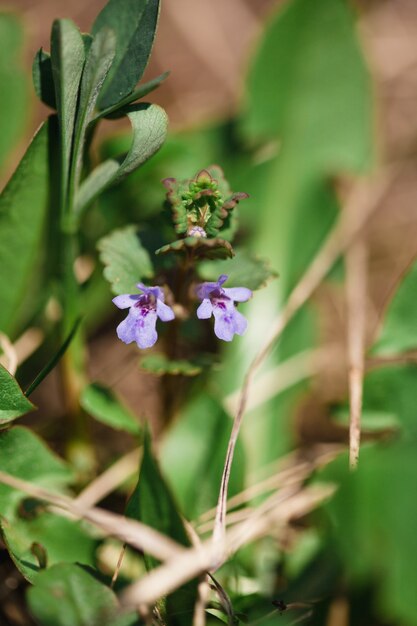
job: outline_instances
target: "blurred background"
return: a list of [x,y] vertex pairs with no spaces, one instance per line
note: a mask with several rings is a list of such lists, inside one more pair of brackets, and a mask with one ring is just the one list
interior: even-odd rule
[[[386,307],[417,255],[417,174],[416,167],[417,111],[417,3],[413,0],[366,0],[349,3],[338,0],[279,2],[273,0],[164,0],[154,49],[144,81],[170,69],[170,77],[148,98],[166,109],[170,122],[170,136],[158,155],[117,188],[106,192],[83,223],[83,250],[78,269],[81,283],[85,282],[90,376],[114,389],[137,415],[150,419],[156,433],[163,432],[163,405],[158,377],[138,369],[137,348],[115,341],[116,320],[95,248],[96,241],[116,227],[135,222],[150,230],[157,221],[165,196],[160,180],[169,176],[187,178],[214,161],[222,165],[233,189],[250,193],[250,200],[241,203],[239,243],[266,260],[280,277],[267,283],[245,310],[251,324],[247,336],[222,350],[222,367],[214,368],[209,389],[231,412],[246,367],[264,339],[278,311],[316,253],[359,180],[383,172],[386,165],[401,163],[401,169],[379,200],[378,209],[361,236],[363,259],[349,271],[341,261],[289,326],[254,387],[242,437],[246,450],[245,471],[252,477],[299,445],[307,458],[314,444],[348,442],[347,414],[350,330],[355,321],[355,286],[364,321],[362,349],[366,352],[365,413],[387,417],[380,428],[365,422],[363,441],[388,441],[397,436],[398,421],[404,421],[406,432],[415,419],[415,379],[416,344],[392,341],[380,332]],[[388,510],[401,510],[398,501],[400,474],[390,484],[390,500],[383,491],[371,501],[373,491],[389,477],[375,459],[370,461],[365,490],[353,493],[346,487],[344,504],[339,502],[302,545],[290,565],[302,599],[318,597],[336,581],[332,596],[314,623],[328,626],[417,625],[417,615],[400,583],[406,575],[417,578],[407,562],[416,510],[408,510],[391,523],[407,538],[401,547],[389,544],[385,560],[381,556],[390,527],[372,543],[373,528]],[[106,2],[17,0],[1,7],[19,17],[14,36],[7,30],[12,60],[0,59],[0,79],[14,83],[13,95],[0,95],[0,181],[6,182],[48,109],[35,98],[30,79],[32,57],[41,46],[48,50],[50,27],[56,17],[70,17],[85,32]],[[29,381],[49,350],[42,326],[53,325],[58,313],[51,302],[45,314],[20,312],[14,338],[23,338],[20,348],[26,359],[20,375]],[[59,443],[59,418],[63,411],[57,379],[53,372],[32,398],[39,408],[36,428]],[[129,123],[105,121],[94,144],[95,160],[129,149]],[[127,434],[109,438],[108,431],[93,424],[94,438],[103,443],[98,452],[98,466],[102,467],[132,446]],[[268,544],[255,556],[252,574],[270,589]],[[349,543],[358,554],[370,545],[366,567],[359,559],[347,574],[340,562],[349,560]],[[372,516],[357,527],[349,516],[351,507],[372,507]],[[328,519],[351,522],[344,539],[334,539]],[[392,452],[392,459],[415,485],[415,471]],[[410,368],[410,385],[396,384],[396,368]],[[280,589],[281,568],[276,567],[275,588]],[[346,288],[346,274],[350,271],[350,296]],[[384,578],[392,561],[396,568]]]

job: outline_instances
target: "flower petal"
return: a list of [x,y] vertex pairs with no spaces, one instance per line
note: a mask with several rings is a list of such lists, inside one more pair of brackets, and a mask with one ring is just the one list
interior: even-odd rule
[[235,309],[233,318],[234,324],[234,332],[239,335],[243,335],[245,332],[247,328],[248,322],[246,318],[238,311]]
[[203,300],[209,298],[210,293],[211,293],[219,288],[217,283],[211,282],[205,282],[198,285],[197,284],[196,293],[197,297],[201,300]]
[[136,304],[138,300],[143,296],[139,295],[134,295],[125,294],[114,297],[111,301],[120,309],[130,308]]
[[221,274],[218,279],[217,284],[219,287],[225,283],[223,282],[226,282],[228,278],[228,275],[224,274]]
[[223,288],[225,295],[235,302],[244,302],[248,300],[252,297],[252,292],[250,289],[243,287],[237,287],[233,288]]
[[142,310],[136,321],[135,334],[135,339],[139,348],[144,349],[151,347],[156,343],[158,335],[157,334],[156,327],[157,315],[156,310],[147,310],[145,314]]
[[166,322],[173,320],[175,317],[174,311],[159,298],[157,300],[157,304],[156,309],[158,317],[163,321]]
[[128,315],[117,327],[116,332],[119,339],[127,344],[137,340],[135,334],[138,317],[135,309],[131,309]]
[[235,330],[234,317],[235,311],[234,306],[231,302],[233,308],[217,305],[213,307],[213,311],[215,319],[214,330],[215,333],[218,338],[224,341],[232,341]]
[[197,317],[200,319],[206,319],[210,318],[213,312],[213,307],[210,300],[206,298],[205,298],[200,305],[197,310]]

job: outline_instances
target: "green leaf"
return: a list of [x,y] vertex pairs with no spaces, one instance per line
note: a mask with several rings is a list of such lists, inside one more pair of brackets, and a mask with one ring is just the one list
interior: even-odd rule
[[10,554],[16,566],[26,579],[36,583],[38,575],[42,570],[35,552],[31,549],[35,542],[41,545],[49,567],[57,563],[68,562],[76,562],[91,566],[95,565],[95,553],[97,545],[97,540],[88,535],[81,523],[47,512],[41,511],[40,513],[36,512],[33,518],[25,519],[17,516],[11,521],[3,519],[1,524],[3,538]]
[[34,58],[32,69],[32,76],[34,88],[36,94],[42,102],[53,109],[57,109],[54,82],[51,59],[50,54],[40,48]]
[[87,570],[76,564],[57,564],[39,574],[35,586],[29,589],[27,597],[30,609],[35,618],[44,626],[105,626],[120,611],[115,594],[107,587],[101,583]]
[[372,349],[372,354],[381,355],[397,354],[409,350],[417,349],[417,262],[415,262],[411,268],[402,279],[384,315],[381,332],[379,337]]
[[[219,402],[212,396],[200,393],[198,397],[192,400],[183,412],[180,420],[176,421],[163,439],[161,449],[161,460],[162,468],[168,479],[184,513],[188,519],[195,519],[202,513],[216,505],[228,442],[232,425],[232,421]],[[229,495],[231,496],[241,491],[244,487],[244,454],[242,444],[239,439],[229,485]]]
[[156,250],[154,254],[183,253],[191,251],[196,259],[219,259],[230,258],[234,256],[234,250],[229,242],[220,238],[203,238],[190,236],[182,239],[179,239]]
[[78,110],[75,129],[74,145],[73,166],[75,170],[73,174],[77,187],[81,174],[84,145],[87,127],[92,119],[95,107],[104,82],[107,76],[114,58],[116,42],[114,34],[110,29],[103,29],[96,34],[89,48],[81,81]]
[[247,134],[254,138],[266,138],[269,142],[272,136],[279,136],[285,151],[289,145],[298,150],[299,163],[308,162],[327,172],[337,172],[341,170],[363,170],[370,165],[373,129],[370,79],[361,53],[352,10],[344,0],[292,0],[279,10],[270,22],[254,62],[249,78],[247,111],[244,123]]
[[[150,438],[146,432],[145,436],[143,456],[140,470],[139,479],[126,508],[126,516],[141,521],[146,524],[165,534],[185,546],[189,546],[190,542],[187,536],[182,519],[169,488],[166,483],[152,454]],[[191,581],[169,596],[166,603],[167,621],[171,626],[189,626],[192,619],[197,590],[196,581]],[[144,555],[147,569],[152,569],[157,565],[157,561],[148,555]]]
[[0,292],[1,296],[0,319],[0,329],[11,336],[16,323],[16,313],[25,296],[25,292],[39,251],[42,229],[48,205],[49,195],[48,136],[48,124],[44,124],[32,142],[13,176],[0,196]]
[[107,108],[99,112],[94,119],[98,119],[109,116],[113,119],[123,116],[125,113],[124,108],[128,105],[144,97],[154,90],[169,76],[170,72],[166,71],[157,77],[141,85],[130,94],[114,105]]
[[[49,450],[39,438],[26,428],[16,426],[0,433],[0,470],[32,483],[50,488],[58,488],[68,483],[72,478],[72,473],[64,462]],[[1,515],[8,519],[12,519],[17,504],[25,498],[24,494],[8,486],[0,484],[0,507]]]
[[269,280],[276,277],[277,273],[270,268],[269,261],[255,256],[244,249],[236,249],[234,258],[230,260],[214,261],[201,263],[198,269],[198,273],[202,280],[209,281],[216,281],[221,274],[228,274],[227,287],[231,287],[244,286],[252,290],[255,290],[265,286]]
[[100,99],[100,108],[105,109],[117,103],[131,93],[144,72],[150,55],[156,30],[159,12],[159,0],[110,0],[98,16],[91,31],[94,36],[103,28],[109,28],[114,31],[117,43],[115,59]]
[[18,18],[10,13],[0,13],[0,39],[2,46],[2,53],[0,59],[0,165],[1,168],[9,153],[16,145],[25,129],[28,111],[28,83],[26,74],[23,70],[22,64],[23,32],[22,24]]
[[80,401],[82,407],[91,415],[99,421],[117,430],[123,430],[136,435],[140,432],[140,425],[135,417],[122,403],[117,397],[112,390],[98,383],[93,383],[84,388],[81,394]]
[[118,183],[147,160],[161,148],[166,136],[168,119],[164,110],[157,105],[137,104],[123,110],[131,122],[133,132],[132,143],[127,154],[115,159],[109,159],[98,166],[83,182],[77,194],[75,202],[75,210],[78,215],[101,193],[109,186]]
[[80,32],[73,22],[68,19],[54,20],[51,33],[51,61],[57,108],[59,121],[62,156],[62,192],[64,199],[66,194],[69,171],[73,137],[80,85],[85,59],[84,43]]
[[0,365],[0,427],[29,412],[36,408],[24,395],[16,380],[5,368]]
[[417,415],[415,399],[415,389],[417,378],[417,367],[414,363],[407,365],[390,365],[371,370],[365,377],[363,395],[363,411],[380,412],[391,415],[393,420],[397,417],[397,421],[404,433],[417,435]]
[[[377,432],[383,430],[397,430],[401,425],[398,416],[394,413],[387,412],[380,410],[366,410],[362,412],[361,419],[361,432]],[[349,410],[340,410],[334,415],[332,421],[339,425],[348,427],[350,422]]]
[[139,238],[136,234],[136,228],[133,226],[128,226],[124,228],[114,231],[108,236],[100,240],[98,244],[98,249],[100,252],[100,260],[105,265],[104,276],[111,284],[113,293],[117,294],[136,293],[137,289],[136,284],[140,281],[153,277],[153,270],[150,258],[148,253],[142,245]]
[[202,368],[199,364],[184,360],[169,360],[165,355],[159,354],[151,354],[140,359],[140,367],[148,372],[159,376],[167,374],[168,375],[172,375],[195,376],[202,372]]
[[417,621],[417,607],[415,601],[415,564],[417,557],[417,546],[414,521],[417,517],[417,500],[412,494],[417,468],[416,439],[375,446],[362,446],[358,470],[349,473],[347,457],[341,458],[324,472],[324,478],[336,482],[339,486],[334,497],[326,507],[331,514],[332,544],[356,590],[360,593],[369,591],[369,582],[373,582],[373,603],[382,621],[413,626]]

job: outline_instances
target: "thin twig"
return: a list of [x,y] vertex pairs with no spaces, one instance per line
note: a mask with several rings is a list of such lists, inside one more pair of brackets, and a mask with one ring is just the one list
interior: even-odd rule
[[118,559],[114,573],[112,577],[111,583],[110,587],[113,588],[116,582],[119,575],[120,571],[122,565],[126,550],[126,544],[123,544]]
[[[168,560],[139,581],[131,585],[124,590],[121,596],[122,605],[127,609],[137,607],[144,604],[152,605],[161,597],[170,593],[188,581],[213,568],[214,561],[218,556],[216,548],[211,540],[207,540],[198,548],[190,548]],[[296,519],[305,515],[333,494],[334,488],[328,485],[317,485],[303,489],[284,501],[283,506],[276,507],[259,518],[255,512],[253,519],[249,519],[233,528],[226,536],[225,549],[222,562],[214,564],[219,566],[241,546],[243,529],[246,543],[268,534],[274,528],[274,535],[278,526],[283,526],[291,520]]]
[[213,533],[213,541],[220,559],[224,549],[227,499],[229,481],[234,452],[248,398],[249,388],[259,367],[269,354],[288,323],[299,309],[304,305],[324,279],[339,257],[353,242],[379,206],[384,196],[397,176],[400,169],[398,164],[385,169],[376,180],[359,181],[354,187],[338,222],[327,238],[323,245],[299,282],[291,293],[284,307],[277,318],[270,336],[251,363],[244,378],[239,404],[235,416],[227,452],[219,493],[215,527]]
[[137,448],[122,457],[96,478],[79,494],[75,500],[77,505],[84,508],[88,508],[93,506],[102,500],[128,478],[134,475],[137,471],[141,452],[141,448]]
[[140,522],[128,519],[120,515],[98,508],[85,509],[77,504],[75,500],[63,495],[54,493],[44,488],[6,473],[0,470],[0,482],[40,500],[57,507],[56,511],[61,510],[68,512],[77,518],[84,519],[111,536],[115,537],[139,550],[147,552],[159,560],[164,561],[181,554],[185,549],[167,536]]
[[347,322],[348,344],[349,379],[350,424],[349,433],[349,459],[351,469],[356,469],[358,463],[360,444],[363,383],[365,364],[365,355],[364,351],[366,323],[367,277],[367,248],[364,240],[361,236],[351,247],[346,254],[346,289],[348,318]]

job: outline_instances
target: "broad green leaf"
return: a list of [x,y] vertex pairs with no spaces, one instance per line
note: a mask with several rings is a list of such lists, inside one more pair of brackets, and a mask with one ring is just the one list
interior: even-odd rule
[[417,473],[417,451],[415,438],[372,447],[362,446],[358,469],[353,473],[349,471],[347,458],[341,458],[324,472],[324,478],[336,482],[339,486],[334,497],[326,507],[331,514],[332,545],[343,564],[348,577],[357,592],[369,593],[369,582],[373,581],[373,602],[382,621],[409,626],[417,624],[417,607],[415,601],[415,565],[417,557],[417,546],[414,521],[417,517],[417,500],[414,496],[413,487]]
[[364,381],[363,400],[363,407],[364,411],[380,412],[391,415],[393,419],[397,418],[398,424],[404,433],[417,435],[417,406],[415,400],[415,392],[417,381],[417,367],[414,363],[408,365],[393,365],[381,367],[374,369],[367,373]]
[[101,109],[105,109],[117,103],[131,93],[143,74],[149,59],[155,34],[159,12],[159,0],[110,0],[98,16],[92,28],[92,33],[95,37],[104,28],[109,28],[114,31],[116,38],[116,55],[108,78],[105,84],[99,103]]
[[0,365],[0,427],[21,416],[35,409],[36,408],[25,396],[16,380],[4,367]]
[[140,432],[140,425],[134,415],[125,407],[112,390],[98,383],[92,383],[83,389],[80,399],[81,406],[91,415],[96,419],[101,422],[108,425],[117,430],[123,430],[136,435]]
[[[138,482],[127,505],[126,512],[127,517],[139,520],[165,534],[185,546],[189,546],[190,542],[186,533],[182,519],[170,490],[165,481],[153,456],[149,435],[145,434],[143,455]],[[166,605],[167,621],[171,626],[188,626],[191,622],[196,598],[197,586],[196,581],[191,581],[167,597]],[[157,565],[157,561],[148,555],[144,555],[147,569],[152,569]]]
[[32,69],[32,76],[35,93],[43,103],[56,110],[56,100],[54,82],[51,59],[50,54],[40,48],[34,58]]
[[409,350],[417,349],[417,262],[415,262],[405,277],[403,277],[397,290],[388,306],[383,318],[380,336],[372,349],[372,354],[382,355],[393,354],[397,354]]
[[105,189],[109,186],[118,183],[147,160],[161,148],[166,136],[168,119],[164,110],[157,105],[138,104],[127,107],[124,111],[132,125],[133,133],[132,142],[128,153],[116,159],[109,159],[100,164],[83,182],[77,194],[75,202],[75,211],[79,214]]
[[2,49],[0,60],[0,167],[2,167],[9,153],[14,147],[24,132],[28,108],[28,84],[27,77],[22,67],[21,59],[22,55],[23,29],[20,20],[12,13],[0,13],[0,38]]
[[[183,412],[180,419],[169,430],[162,442],[161,453],[162,468],[170,483],[185,515],[190,519],[195,519],[200,514],[216,505],[228,442],[232,425],[232,421],[221,405],[214,397],[202,393],[192,400]],[[242,445],[239,440],[229,485],[229,492],[231,496],[242,490],[244,486],[244,454]]]
[[99,241],[98,246],[100,253],[100,259],[105,266],[104,272],[104,276],[111,284],[113,293],[118,294],[135,293],[138,291],[136,285],[140,281],[153,277],[153,270],[150,258],[148,253],[142,245],[138,237],[134,226],[129,226],[115,231]]
[[198,273],[202,280],[209,281],[216,281],[221,274],[228,275],[226,287],[244,286],[252,290],[258,289],[266,285],[269,280],[276,277],[277,273],[271,269],[268,261],[264,259],[252,255],[244,249],[235,249],[236,254],[233,259],[228,260],[205,262],[200,265],[198,269]]
[[280,137],[283,151],[289,146],[297,150],[299,164],[310,163],[324,171],[359,170],[369,167],[372,151],[372,136],[373,130],[370,80],[360,48],[352,10],[344,0],[292,0],[279,9],[270,22],[257,53],[249,76],[247,109],[244,124],[247,134],[255,138]]
[[[41,440],[29,430],[23,427],[17,426],[0,433],[0,470],[27,481],[50,488],[58,488],[70,482],[72,478],[72,473],[64,462],[49,450]],[[0,484],[0,509],[1,515],[9,520],[13,517],[16,505],[25,498],[24,494],[6,485]]]
[[75,24],[70,19],[59,19],[53,23],[51,34],[51,62],[60,129],[60,136],[62,155],[61,170],[63,202],[65,201],[70,164],[73,137],[80,83],[85,60],[85,51],[82,36]]
[[10,554],[17,568],[30,582],[35,582],[40,571],[39,562],[32,549],[33,543],[39,543],[45,551],[48,567],[61,562],[76,562],[91,566],[95,565],[95,553],[97,545],[97,540],[88,535],[81,523],[47,512],[35,512],[33,519],[29,515],[28,519],[16,516],[12,521],[4,519],[1,523],[3,538]]
[[77,117],[76,121],[74,143],[73,167],[76,169],[73,174],[75,184],[77,187],[81,174],[84,145],[87,127],[92,119],[99,95],[114,58],[116,42],[114,34],[111,30],[105,28],[96,34],[88,50],[81,82]]
[[108,626],[120,611],[115,594],[87,570],[77,564],[56,564],[39,574],[35,586],[28,590],[28,601],[31,612],[42,626]]
[[169,76],[170,72],[168,71],[141,85],[130,94],[116,104],[98,112],[98,113],[94,119],[99,119],[105,117],[117,118],[122,116],[125,114],[124,107],[142,98],[154,90]]
[[148,372],[159,376],[167,374],[172,375],[195,376],[202,372],[202,367],[197,363],[185,360],[169,360],[165,355],[159,354],[151,354],[140,359],[140,367]]
[[9,335],[13,335],[16,322],[16,313],[25,296],[25,292],[32,273],[39,249],[44,221],[49,201],[48,133],[48,123],[39,130],[11,179],[0,196],[0,292],[1,296],[0,319],[0,329]]

